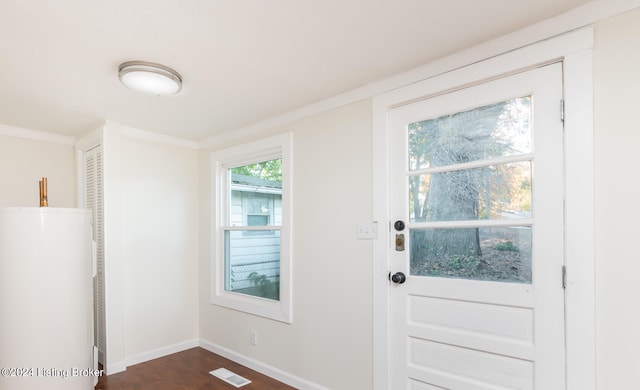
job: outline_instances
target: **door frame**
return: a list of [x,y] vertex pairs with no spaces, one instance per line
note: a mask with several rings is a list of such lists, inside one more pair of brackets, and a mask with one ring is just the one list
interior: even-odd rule
[[[595,270],[594,227],[593,82],[593,29],[588,27],[449,71],[373,97],[373,219],[386,228],[378,229],[378,239],[373,242],[374,267],[373,279],[373,382],[375,390],[388,390],[390,352],[389,341],[389,247],[391,243],[389,203],[389,175],[390,171],[389,150],[389,113],[393,108],[554,62],[562,61],[565,104],[564,134],[565,182],[565,246],[567,274],[565,295],[567,390],[595,390]],[[563,282],[559,272],[558,283]]]

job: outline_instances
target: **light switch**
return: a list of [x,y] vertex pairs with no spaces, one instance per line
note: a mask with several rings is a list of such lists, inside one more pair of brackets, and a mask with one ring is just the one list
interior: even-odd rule
[[377,222],[361,222],[357,224],[357,239],[366,240],[377,239],[378,234],[377,233]]

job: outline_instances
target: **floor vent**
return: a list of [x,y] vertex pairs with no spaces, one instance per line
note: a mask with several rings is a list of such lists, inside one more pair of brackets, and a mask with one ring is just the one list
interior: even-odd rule
[[234,372],[228,370],[224,368],[219,368],[219,369],[211,371],[210,374],[238,388],[251,383],[251,381],[234,373]]

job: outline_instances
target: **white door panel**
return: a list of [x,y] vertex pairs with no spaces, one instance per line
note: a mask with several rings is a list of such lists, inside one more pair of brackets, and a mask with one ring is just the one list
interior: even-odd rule
[[405,222],[405,229],[392,229],[390,248],[390,274],[403,273],[406,280],[403,284],[390,283],[390,389],[523,389],[552,390],[565,388],[564,291],[562,284],[562,267],[564,263],[563,178],[563,132],[560,114],[562,95],[562,65],[554,64],[392,109],[390,118],[391,194],[390,212],[394,219]]

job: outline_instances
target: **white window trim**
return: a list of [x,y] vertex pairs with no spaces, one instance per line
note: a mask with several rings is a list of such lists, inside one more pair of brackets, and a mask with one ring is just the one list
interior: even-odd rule
[[[388,183],[389,173],[389,142],[388,115],[391,109],[409,102],[434,96],[477,83],[556,61],[563,61],[566,120],[565,118],[565,247],[567,274],[567,284],[565,296],[567,371],[567,390],[592,390],[596,388],[595,371],[595,267],[594,230],[593,91],[593,28],[587,27],[424,80],[374,97],[373,104],[373,188],[374,218],[383,226],[390,224]],[[374,390],[388,389],[388,364],[391,359],[389,345],[389,310],[388,285],[390,232],[383,228],[374,244],[373,317]]]
[[[292,323],[292,266],[291,255],[292,199],[291,193],[292,185],[292,133],[286,133],[257,141],[213,152],[211,156],[212,172],[212,208],[211,291],[211,303],[255,315],[287,323]],[[279,228],[281,240],[280,245],[280,293],[279,302],[226,291],[224,287],[224,231],[226,211],[225,207],[227,203],[225,166],[242,165],[254,162],[269,160],[275,158],[282,158],[282,224]]]

